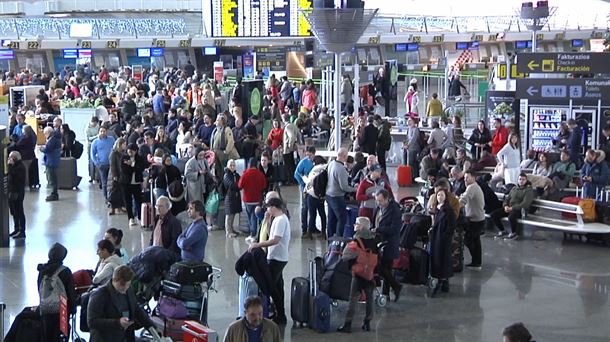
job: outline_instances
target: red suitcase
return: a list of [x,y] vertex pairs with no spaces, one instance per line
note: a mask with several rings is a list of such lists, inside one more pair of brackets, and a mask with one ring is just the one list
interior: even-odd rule
[[185,320],[177,319],[164,318],[156,316],[151,317],[151,318],[157,330],[162,332],[164,337],[169,337],[175,341],[182,341],[183,336],[182,329],[182,325],[186,322]]
[[[560,201],[563,203],[569,204],[578,205],[582,198],[573,196],[574,197],[565,197]],[[562,212],[562,217],[568,219],[576,219],[576,214]]]
[[397,180],[398,186],[403,187],[410,186],[412,183],[412,171],[410,166],[406,165],[399,165],[397,169]]
[[213,330],[196,321],[185,321],[182,326],[183,334],[183,342],[213,342],[217,341],[218,337],[217,333]]

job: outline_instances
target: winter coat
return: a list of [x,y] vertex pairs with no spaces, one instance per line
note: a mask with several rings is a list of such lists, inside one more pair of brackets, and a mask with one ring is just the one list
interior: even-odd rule
[[57,132],[53,132],[47,140],[45,145],[41,147],[41,151],[44,155],[43,160],[45,166],[52,168],[56,168],[59,166],[61,155],[61,134]]
[[373,218],[373,212],[377,205],[376,203],[374,194],[378,191],[382,189],[386,189],[390,195],[390,198],[393,198],[392,191],[389,183],[385,182],[385,181],[382,177],[376,181],[374,181],[368,176],[360,182],[357,188],[356,195],[356,200],[360,203],[360,207],[358,211],[358,215],[368,217],[371,221]]
[[384,151],[388,151],[390,149],[392,140],[390,129],[390,125],[388,121],[383,121],[378,129],[378,137],[377,148]]
[[94,285],[102,285],[109,281],[112,277],[114,270],[119,266],[123,265],[124,263],[123,259],[117,255],[114,254],[103,260],[101,260],[96,273],[92,280]]
[[24,194],[26,181],[26,169],[25,165],[22,160],[18,160],[12,165],[8,164],[8,187],[7,192],[10,193]]
[[239,214],[242,210],[242,205],[239,186],[238,185],[240,179],[240,175],[236,172],[232,172],[228,169],[225,169],[225,171],[223,179],[223,183],[226,190],[225,199],[225,211],[226,215],[235,214]]
[[30,136],[22,135],[18,140],[15,145],[16,151],[20,152],[22,160],[32,160],[36,159],[35,151],[36,145],[36,136]]
[[494,133],[492,140],[492,153],[493,155],[497,155],[499,151],[503,148],[506,143],[508,142],[509,132],[508,128],[501,126],[501,127],[497,129]]
[[393,260],[399,257],[400,232],[402,225],[402,216],[400,207],[396,201],[390,199],[388,206],[380,218],[378,226],[376,223],[376,217],[380,211],[379,207],[375,209],[372,224],[375,229],[377,234],[380,235],[382,241],[387,241],[387,243],[382,254],[381,259],[386,260]]
[[174,165],[166,166],[158,168],[151,168],[151,177],[155,179],[155,188],[163,189],[167,189],[170,184],[175,181],[182,181],[182,176],[179,169]]
[[597,159],[592,163],[586,161],[583,166],[581,172],[581,177],[587,176],[592,177],[591,181],[583,181],[584,198],[596,198],[598,190],[602,190],[608,183],[610,176],[610,171],[607,163],[605,163],[605,152],[597,150]]
[[527,182],[524,187],[518,186],[513,187],[508,195],[504,201],[504,205],[512,207],[513,211],[515,210],[519,210],[530,207],[533,201],[534,197],[533,187],[532,189],[531,183]]
[[[182,232],[182,226],[179,220],[169,211],[165,216],[161,223],[161,233],[162,247],[171,251],[175,253],[178,258],[182,252],[177,245],[177,240]],[[157,216],[153,226],[155,230],[158,222],[161,218]],[[150,238],[150,246],[152,246],[154,237],[154,230]]]
[[364,129],[363,135],[358,139],[358,143],[361,149],[361,151],[370,154],[376,154],[376,147],[379,135],[378,129],[372,124],[368,124]]
[[[189,202],[196,200],[198,200],[205,203],[204,198],[204,194],[206,191],[206,174],[201,174],[198,172],[202,169],[200,164],[196,158],[196,155],[187,161],[185,165],[185,169],[186,189],[188,201]],[[206,160],[203,160],[204,165],[204,169],[210,172],[210,170]]]
[[235,262],[235,269],[238,275],[243,275],[246,271],[248,275],[253,277],[260,291],[267,296],[271,295],[272,289],[274,288],[265,252],[262,248],[254,248],[251,252],[247,251],[243,253],[241,257]]
[[121,173],[119,179],[120,183],[125,184],[132,184],[132,176],[135,172],[135,183],[143,183],[143,171],[146,169],[147,165],[146,161],[143,158],[136,154],[135,157],[135,166],[126,165],[125,161],[130,160],[129,154],[123,154],[120,165]]
[[451,247],[453,239],[454,230],[456,226],[456,218],[454,213],[450,206],[444,205],[435,214],[434,224],[431,229],[430,244],[429,250],[431,267],[430,272],[431,276],[435,278],[445,279],[453,276],[452,261],[452,252]]
[[[471,151],[473,157],[479,155],[479,153],[477,153],[477,148],[474,144],[478,143],[479,144],[485,144],[489,143],[492,139],[490,131],[486,128],[481,132],[478,128],[477,128],[473,130],[471,135],[468,140],[469,143],[472,144]],[[454,137],[454,141],[456,140]],[[457,145],[457,140],[456,143]]]
[[131,259],[128,266],[130,266],[135,273],[137,278],[143,283],[150,283],[154,278],[163,276],[164,274],[168,272],[172,264],[178,260],[176,255],[171,251],[160,246],[150,246]]
[[267,185],[264,191],[264,193],[266,193],[272,190],[275,185],[275,178],[273,169],[272,165],[269,164],[266,173],[265,171],[261,165],[258,166],[258,170],[265,175]]

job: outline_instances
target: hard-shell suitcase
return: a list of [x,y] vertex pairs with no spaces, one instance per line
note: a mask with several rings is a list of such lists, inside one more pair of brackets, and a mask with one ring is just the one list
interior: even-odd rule
[[346,238],[352,238],[354,234],[354,225],[358,216],[358,207],[348,205],[347,207],[346,205],[346,219],[347,217],[346,223],[344,227],[343,237]]
[[[321,333],[330,331],[331,309],[331,301],[329,296],[322,292],[318,291],[317,282],[317,264],[314,260],[310,260],[309,264],[310,282],[310,304],[309,327]],[[310,254],[314,252],[309,249]]]
[[292,279],[291,288],[291,317],[295,324],[299,324],[301,325],[308,322],[309,318],[309,308],[310,286],[310,282],[308,278],[302,277],[297,277]]
[[185,321],[182,327],[183,333],[183,337],[182,341],[187,342],[214,342],[218,341],[218,333],[214,330],[213,330],[198,322],[194,321]]
[[161,284],[163,293],[175,298],[185,301],[189,301],[200,300],[203,296],[203,289],[201,284],[187,284],[185,285],[174,282],[167,280],[162,280]]
[[194,262],[180,261],[171,265],[169,275],[169,280],[176,283],[184,285],[207,282],[209,276],[213,273],[212,266],[205,262]]
[[409,250],[409,270],[406,277],[407,283],[415,285],[422,285],[428,283],[429,267],[429,255],[427,251],[421,248],[416,247]]
[[81,179],[77,174],[77,159],[70,157],[65,158],[61,158],[60,161],[59,166],[57,169],[57,180],[59,189],[69,189],[69,190],[77,188],[80,183]]
[[251,296],[260,296],[263,300],[263,313],[264,317],[269,317],[269,310],[268,301],[267,297],[260,293],[259,288],[254,278],[246,273],[239,277],[238,292],[239,303],[238,306],[238,318],[245,316],[245,309],[244,305],[247,298]]
[[156,328],[163,333],[163,336],[168,337],[175,341],[181,341],[183,337],[182,325],[184,324],[186,320],[180,319],[176,319],[164,318],[156,316],[151,317],[151,318]]
[[397,183],[399,187],[406,187],[411,185],[412,183],[412,171],[410,166],[406,165],[399,165],[397,169]]
[[143,197],[145,198],[149,197],[148,201],[143,202],[141,205],[141,227],[145,229],[153,229],[155,213],[155,208],[153,202],[153,193],[152,189],[153,185],[151,182],[150,191],[150,196]]

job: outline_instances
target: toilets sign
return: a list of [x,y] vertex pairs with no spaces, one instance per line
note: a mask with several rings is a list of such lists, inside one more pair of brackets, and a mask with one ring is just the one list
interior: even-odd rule
[[552,73],[569,74],[574,73],[578,74],[601,73],[610,73],[610,53],[578,52],[571,52],[567,53],[561,52],[559,53],[522,53],[517,55],[517,71],[521,73]]
[[559,102],[572,100],[574,104],[581,105],[596,105],[598,100],[607,101],[610,99],[610,79],[602,78],[596,79],[518,79],[516,89],[516,97],[520,99],[528,99],[530,103],[549,102]]

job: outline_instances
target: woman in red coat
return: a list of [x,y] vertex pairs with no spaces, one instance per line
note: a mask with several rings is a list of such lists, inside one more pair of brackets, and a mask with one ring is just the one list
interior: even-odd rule
[[281,126],[281,122],[278,120],[274,120],[273,123],[273,127],[269,133],[267,139],[272,141],[271,148],[274,150],[281,146],[283,139],[283,130]]

